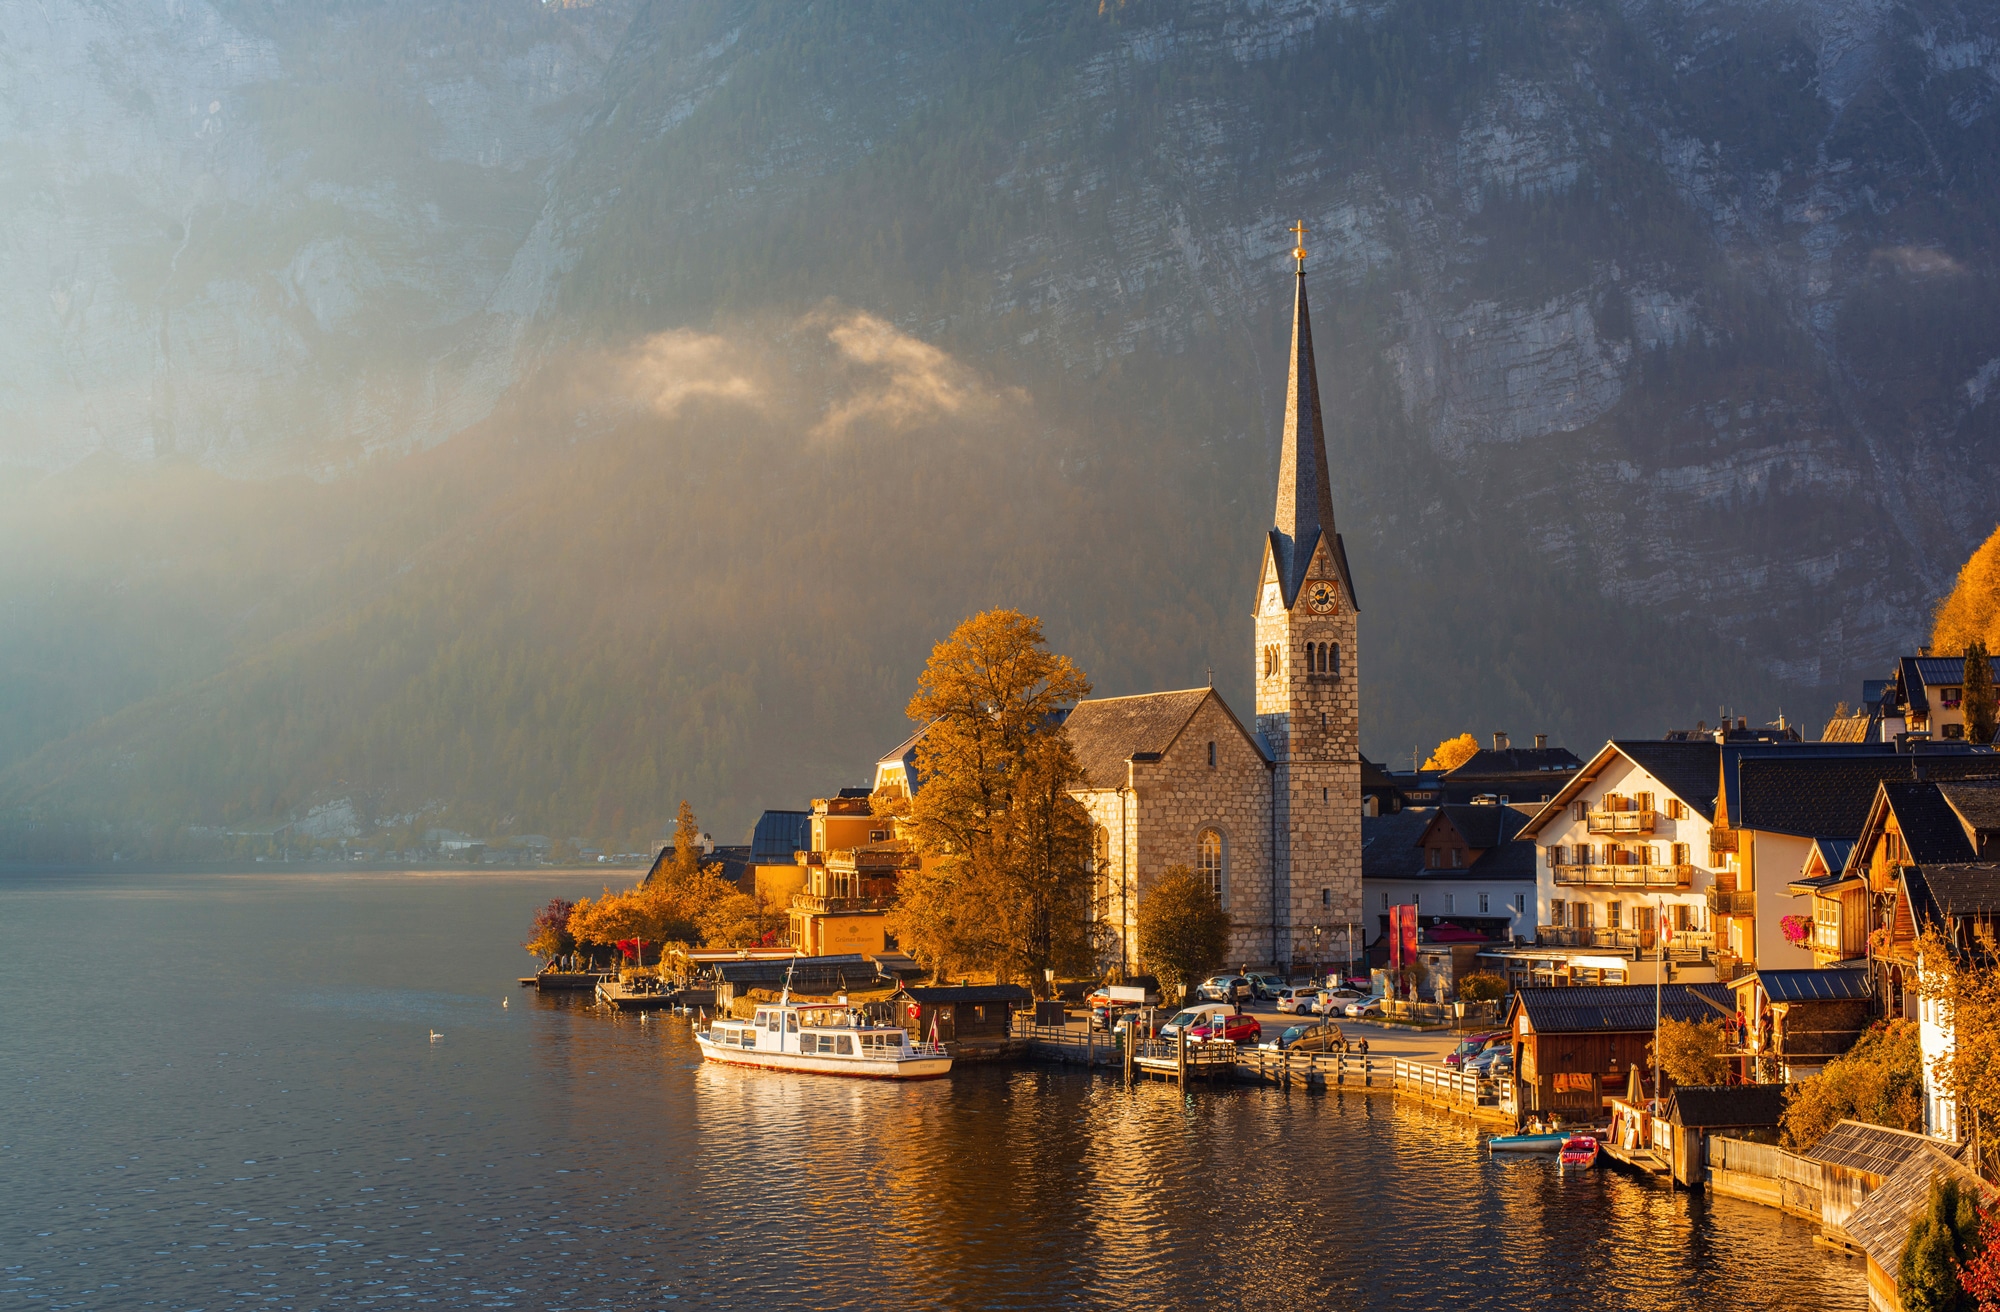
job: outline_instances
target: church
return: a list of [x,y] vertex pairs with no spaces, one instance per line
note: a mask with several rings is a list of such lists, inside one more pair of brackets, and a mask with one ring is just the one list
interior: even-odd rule
[[1186,865],[1207,879],[1233,920],[1228,963],[1276,968],[1342,959],[1360,948],[1362,779],[1358,732],[1357,603],[1349,566],[1335,525],[1301,249],[1296,274],[1294,321],[1278,485],[1254,605],[1255,715],[1247,724],[1212,687],[1082,701],[1071,712],[1065,725],[1088,784],[1073,793],[1093,816],[1102,882],[1097,892],[1114,957],[1129,971],[1137,964],[1137,914],[1151,884],[1170,866]]

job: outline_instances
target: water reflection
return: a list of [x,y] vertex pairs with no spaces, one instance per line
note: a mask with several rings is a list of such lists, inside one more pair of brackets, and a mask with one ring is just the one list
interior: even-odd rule
[[[430,1303],[446,1307],[1039,1307],[1062,1303],[1140,1308],[1552,1308],[1865,1307],[1858,1269],[1812,1246],[1806,1224],[1748,1204],[1688,1198],[1609,1171],[1563,1176],[1545,1159],[1488,1161],[1469,1125],[1379,1096],[1135,1087],[1056,1068],[966,1068],[947,1081],[901,1086],[703,1066],[685,1021],[608,1016],[579,997],[512,992],[525,910],[580,881],[499,879],[0,881],[0,922],[10,926],[9,1003],[0,1013],[0,1261],[11,1305],[208,1308]],[[70,945],[89,940],[119,967],[77,971]]]

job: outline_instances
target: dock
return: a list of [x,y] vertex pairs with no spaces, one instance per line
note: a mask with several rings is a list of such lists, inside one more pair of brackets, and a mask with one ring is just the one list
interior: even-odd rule
[[1222,1041],[1143,1040],[1135,1045],[1129,1061],[1117,1038],[1086,1030],[1082,1035],[1067,1027],[1017,1025],[1016,1037],[1024,1041],[1028,1059],[1108,1069],[1129,1081],[1166,1079],[1187,1088],[1190,1081],[1259,1083],[1289,1090],[1339,1091],[1407,1097],[1509,1130],[1517,1124],[1511,1082],[1486,1079],[1455,1066],[1390,1058],[1374,1058],[1349,1052],[1287,1051]]
[[541,972],[534,976],[521,978],[521,987],[533,986],[539,991],[593,991],[602,980],[617,978],[612,972],[563,971],[549,970]]

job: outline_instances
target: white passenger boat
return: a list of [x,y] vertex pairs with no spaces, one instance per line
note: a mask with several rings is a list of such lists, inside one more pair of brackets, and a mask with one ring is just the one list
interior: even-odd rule
[[841,1004],[797,1004],[789,1001],[788,990],[776,1003],[758,1006],[751,1021],[717,1019],[695,1034],[705,1059],[721,1063],[770,1069],[874,1079],[907,1080],[935,1078],[948,1074],[954,1058],[938,1042],[915,1044],[901,1027],[867,1024],[858,1011]]

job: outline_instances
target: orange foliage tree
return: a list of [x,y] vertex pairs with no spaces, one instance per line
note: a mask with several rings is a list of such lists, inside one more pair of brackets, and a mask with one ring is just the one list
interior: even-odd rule
[[1424,763],[1422,769],[1448,771],[1454,769],[1471,759],[1479,750],[1478,742],[1471,733],[1467,732],[1440,742]]
[[1989,653],[2000,649],[2000,526],[1971,556],[1959,572],[1954,588],[1936,607],[1930,648],[1938,654],[1962,654],[1973,641],[1981,641]]

